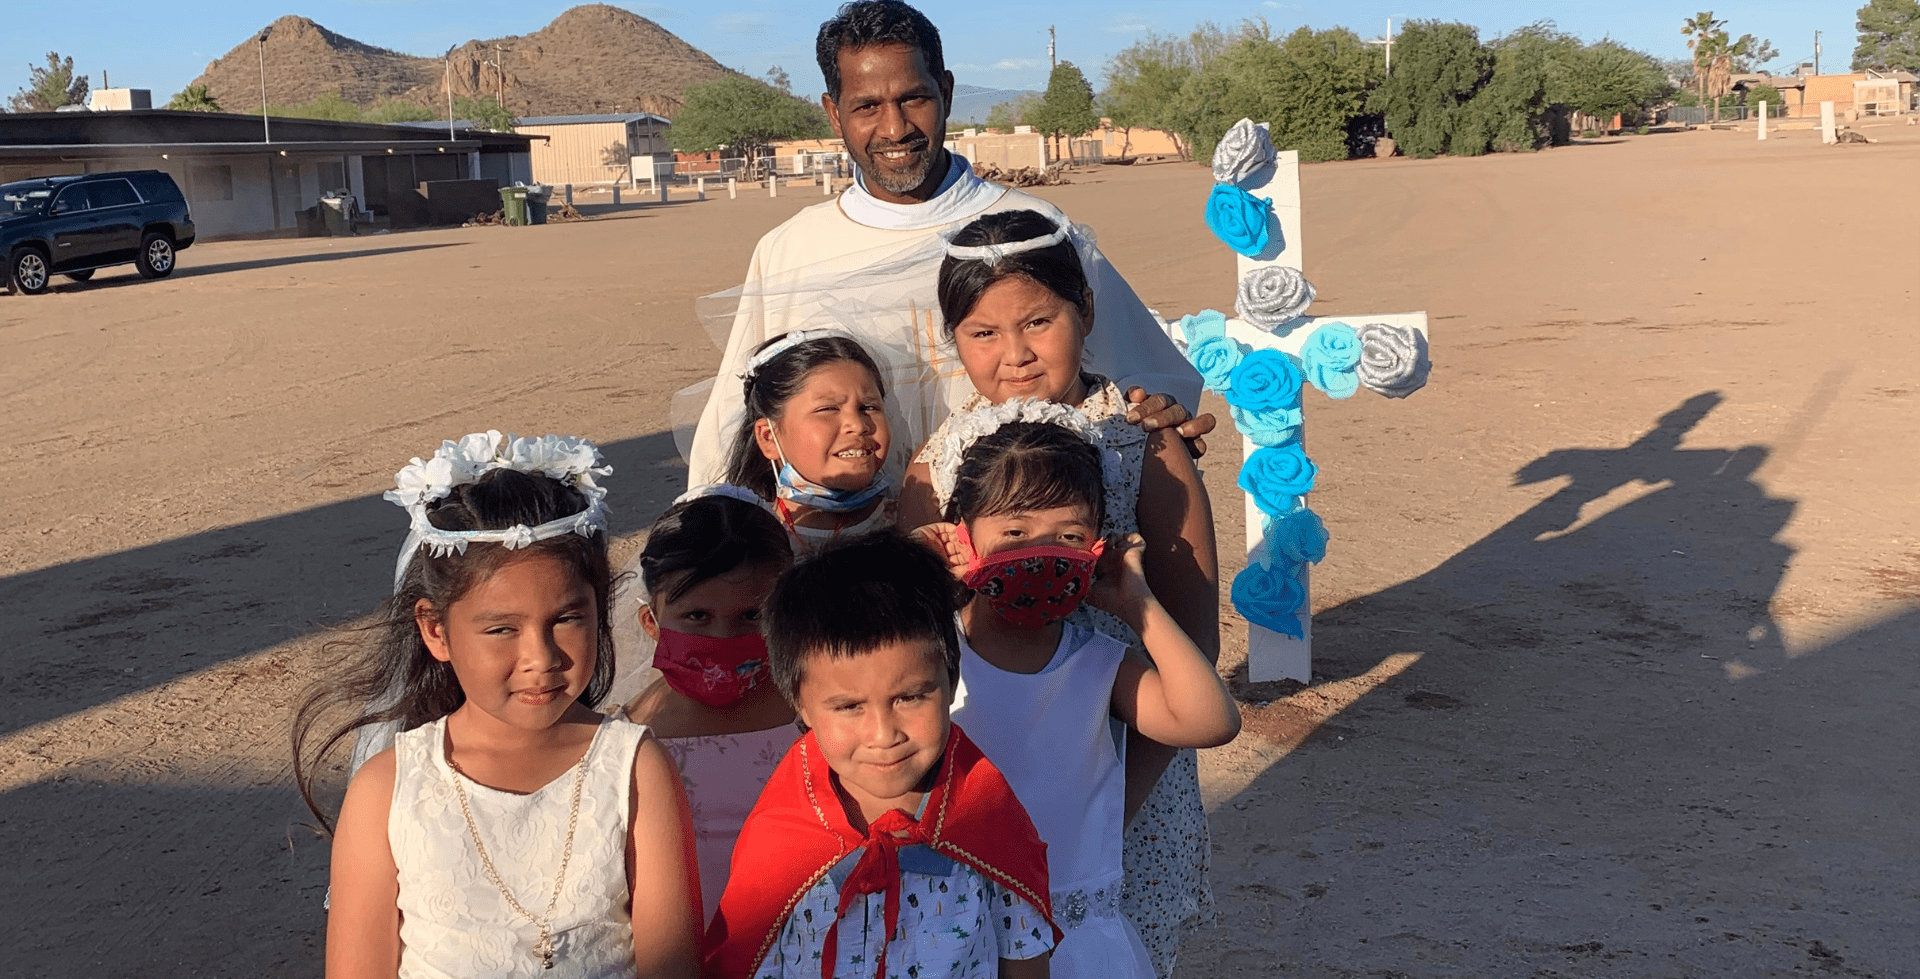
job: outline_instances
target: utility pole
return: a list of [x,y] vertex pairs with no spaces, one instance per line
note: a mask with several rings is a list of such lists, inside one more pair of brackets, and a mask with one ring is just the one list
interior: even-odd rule
[[454,107],[451,83],[451,55],[454,49],[450,48],[445,57],[445,84],[447,101],[448,123],[448,137],[450,142],[455,139],[454,130]]
[[494,63],[497,75],[498,106],[504,110],[504,69],[501,56],[502,47],[497,41],[494,45],[495,56]]
[[1049,43],[1048,48],[1049,52],[1050,70],[1057,67],[1056,46],[1056,34],[1054,25],[1049,25]]
[[263,131],[263,141],[267,143],[271,142],[267,95],[266,79],[264,63],[264,42],[268,32],[264,30],[256,37],[260,70]]
[[1820,74],[1820,60],[1822,52],[1821,47],[1821,31],[1817,30],[1815,32],[1814,59],[1814,73],[1816,76]]

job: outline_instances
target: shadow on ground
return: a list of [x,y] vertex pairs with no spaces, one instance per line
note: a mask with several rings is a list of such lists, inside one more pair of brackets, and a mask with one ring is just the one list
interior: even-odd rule
[[[374,495],[0,579],[0,634],[11,638],[0,652],[0,736],[300,637],[374,609],[390,587],[394,559],[407,522],[402,510]],[[670,431],[604,445],[603,452],[615,470],[609,502],[616,536],[644,529],[684,485],[684,472]]]
[[[1215,814],[1216,870],[1224,927],[1191,942],[1182,975],[1493,976],[1908,975],[1920,966],[1920,889],[1914,888],[1916,719],[1915,609],[1816,648],[1787,649],[1774,616],[1804,613],[1774,600],[1793,550],[1778,539],[1796,504],[1767,494],[1753,478],[1768,448],[1681,449],[1681,439],[1722,400],[1708,392],[1679,405],[1629,447],[1556,449],[1520,469],[1517,483],[1566,482],[1547,499],[1423,576],[1317,615],[1315,673],[1331,680],[1365,674],[1394,653],[1419,652],[1412,666],[1321,727]],[[1249,732],[1278,719],[1250,709]]]

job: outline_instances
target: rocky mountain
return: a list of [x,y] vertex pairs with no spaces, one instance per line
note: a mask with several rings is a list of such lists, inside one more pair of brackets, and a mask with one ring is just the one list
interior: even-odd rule
[[419,57],[377,47],[335,33],[304,17],[283,16],[212,63],[193,84],[204,85],[226,111],[253,112],[260,107],[261,60],[264,55],[268,104],[289,105],[335,92],[347,101],[364,106],[395,98],[437,109],[445,105],[449,75],[454,96],[494,96],[503,91],[507,107],[517,116],[647,111],[670,117],[682,102],[686,87],[724,77],[730,70],[650,20],[611,5],[593,4],[570,8],[543,29],[530,34],[466,42],[447,57]]

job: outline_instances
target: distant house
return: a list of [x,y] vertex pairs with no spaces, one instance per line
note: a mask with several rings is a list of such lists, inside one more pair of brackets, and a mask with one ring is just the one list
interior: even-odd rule
[[500,185],[530,178],[529,137],[515,134],[426,128],[272,117],[264,131],[261,116],[155,110],[104,112],[0,114],[0,182],[36,177],[132,169],[168,171],[186,193],[200,237],[296,235],[309,224],[301,216],[324,195],[344,189],[367,211],[395,228],[417,227],[449,219],[433,207],[423,183],[458,181],[469,197],[477,180]]
[[653,155],[664,161],[672,157],[665,137],[670,121],[652,113],[547,116],[520,119],[514,126],[515,133],[543,138],[530,150],[533,181],[550,185],[611,183],[628,179],[632,157]]
[[1819,116],[1822,102],[1832,101],[1840,118],[1848,118],[1850,113],[1869,114],[1895,114],[1920,109],[1916,87],[1920,77],[1907,71],[1869,72],[1828,75],[1799,74],[1783,76],[1760,74],[1735,75],[1732,81],[1732,90],[1743,93],[1764,85],[1782,92],[1784,113],[1790,117]]

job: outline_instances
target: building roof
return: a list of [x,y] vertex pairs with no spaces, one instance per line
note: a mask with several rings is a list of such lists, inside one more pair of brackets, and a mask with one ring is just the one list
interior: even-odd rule
[[543,126],[589,124],[648,122],[659,125],[670,125],[670,120],[651,113],[630,113],[628,114],[589,114],[563,115],[523,118],[517,120],[516,126]]
[[[267,129],[272,141],[263,140],[262,116],[161,110],[133,110],[104,112],[0,114],[0,151],[29,147],[180,147],[184,153],[192,146],[206,147],[202,152],[244,152],[262,149],[302,149],[353,152],[378,152],[431,138],[428,132],[414,126],[271,117]],[[432,140],[430,144],[462,149],[523,149],[537,136],[469,130],[450,140]]]

